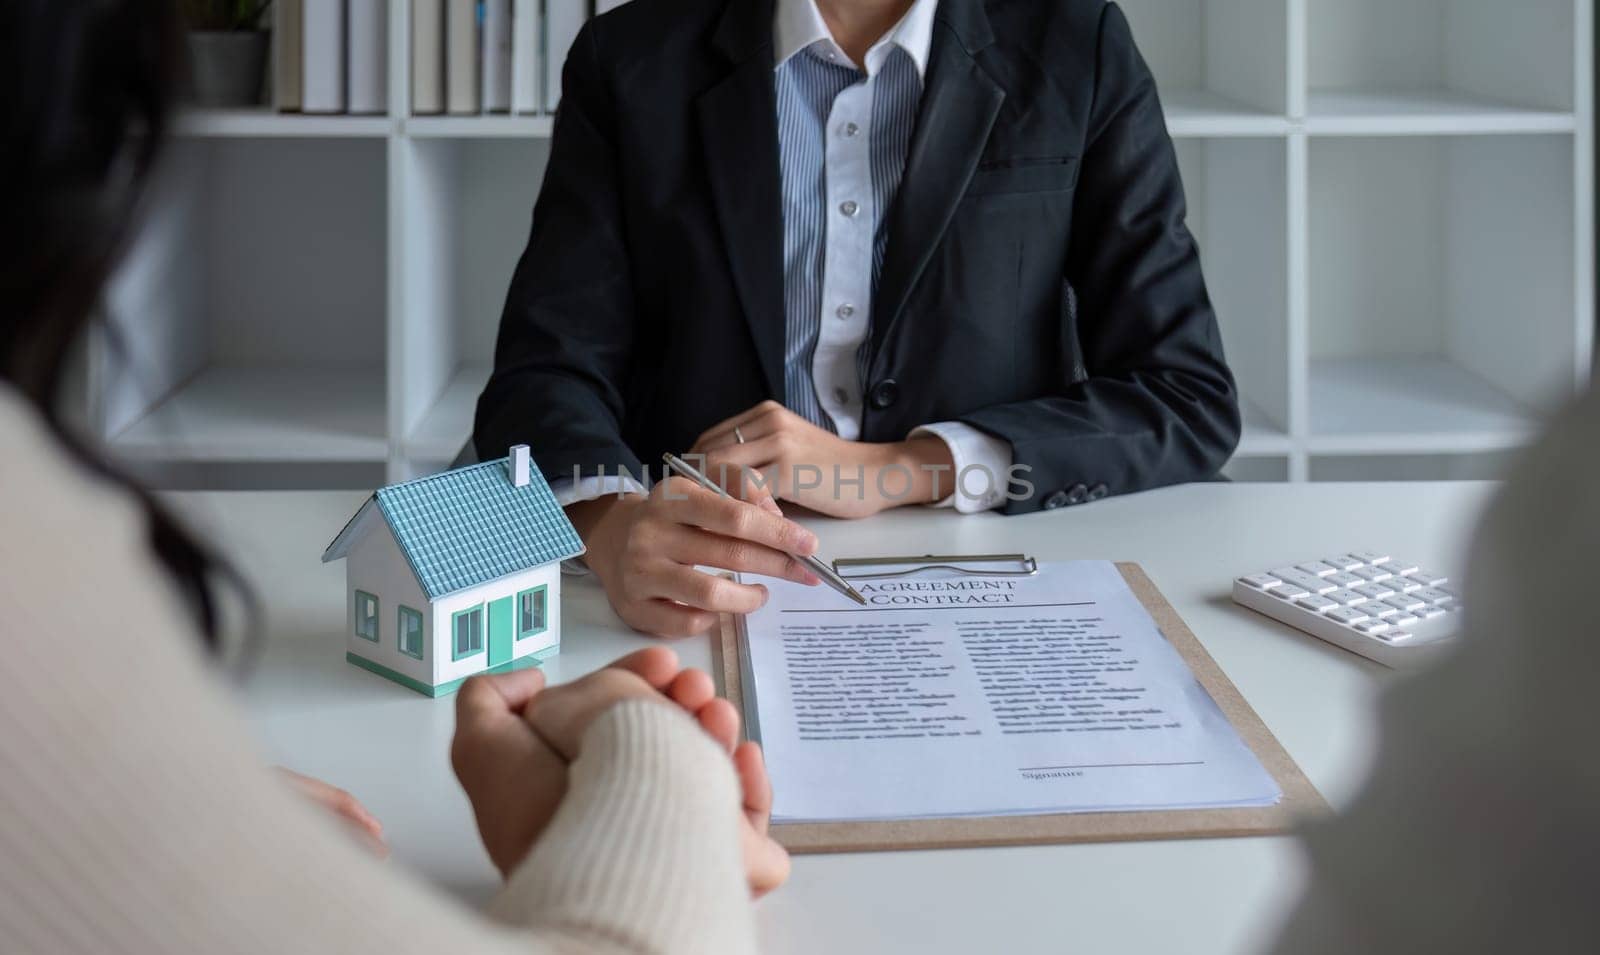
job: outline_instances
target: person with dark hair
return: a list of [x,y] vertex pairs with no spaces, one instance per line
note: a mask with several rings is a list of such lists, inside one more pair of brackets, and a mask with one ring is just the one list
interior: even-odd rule
[[[652,647],[567,686],[546,689],[538,670],[472,679],[460,691],[452,763],[473,807],[486,850],[508,882],[491,906],[496,922],[474,916],[375,860],[254,758],[245,726],[217,686],[223,649],[214,593],[229,577],[220,558],[183,530],[152,498],[76,437],[63,412],[64,370],[136,225],[140,201],[163,142],[180,66],[174,12],[166,0],[5,0],[0,5],[0,221],[0,720],[0,937],[7,952],[202,951],[724,952],[754,948],[750,898],[784,880],[788,857],[765,833],[772,795],[758,749],[736,742],[739,717],[702,672],[681,669],[670,650]],[[335,806],[349,797],[303,782]]]

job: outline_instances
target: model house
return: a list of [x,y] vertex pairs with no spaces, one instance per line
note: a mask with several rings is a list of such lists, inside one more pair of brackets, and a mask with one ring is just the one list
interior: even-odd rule
[[370,497],[323,554],[323,563],[345,558],[347,571],[345,634],[348,662],[432,697],[452,693],[466,677],[486,671],[530,666],[560,650],[560,562],[583,553],[583,544],[540,473],[532,467],[528,447],[519,444],[506,459],[466,467],[380,489]]

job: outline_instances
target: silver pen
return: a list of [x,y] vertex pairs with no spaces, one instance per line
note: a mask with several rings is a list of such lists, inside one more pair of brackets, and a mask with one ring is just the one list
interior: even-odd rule
[[[823,561],[814,556],[806,556],[790,553],[790,557],[808,568],[833,589],[863,606],[867,604],[865,598]],[[724,489],[712,481],[691,465],[677,456],[669,452],[663,454],[663,461],[670,470],[687,479],[692,480],[726,498],[732,498]]]

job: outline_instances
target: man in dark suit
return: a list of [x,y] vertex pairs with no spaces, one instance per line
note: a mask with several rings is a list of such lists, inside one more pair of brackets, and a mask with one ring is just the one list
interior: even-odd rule
[[[643,630],[671,634],[705,629],[719,610],[752,610],[765,591],[695,573],[697,564],[810,580],[784,553],[816,546],[764,493],[847,518],[910,502],[1021,514],[1214,475],[1235,447],[1241,423],[1156,90],[1120,10],[1102,0],[637,0],[588,24],[569,53],[547,174],[502,321],[494,374],[478,405],[474,442],[485,457],[527,442],[589,545],[588,559],[624,619]],[[710,472],[748,491],[755,473],[759,509],[667,482],[648,494],[638,478],[665,451],[706,453]]]

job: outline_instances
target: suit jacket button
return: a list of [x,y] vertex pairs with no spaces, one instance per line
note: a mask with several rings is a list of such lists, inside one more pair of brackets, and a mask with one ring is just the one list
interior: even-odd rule
[[873,407],[879,410],[885,410],[892,406],[898,399],[898,383],[893,379],[885,379],[874,386],[870,394],[870,400]]
[[1067,492],[1066,503],[1072,505],[1078,505],[1084,503],[1088,498],[1089,492],[1087,486],[1081,483],[1075,485]]
[[1098,483],[1089,490],[1088,497],[1088,501],[1098,501],[1105,498],[1109,495],[1109,489],[1105,483]]
[[1069,496],[1067,491],[1063,490],[1058,490],[1047,497],[1042,506],[1048,510],[1058,509],[1065,506],[1069,503]]

